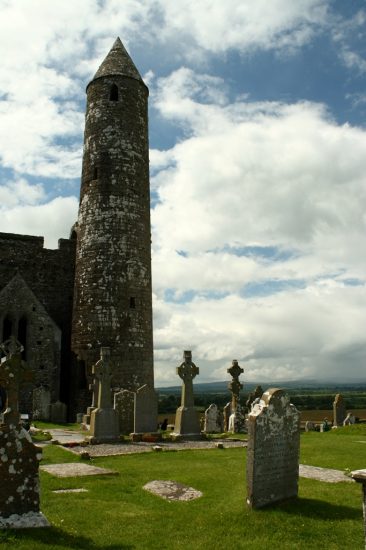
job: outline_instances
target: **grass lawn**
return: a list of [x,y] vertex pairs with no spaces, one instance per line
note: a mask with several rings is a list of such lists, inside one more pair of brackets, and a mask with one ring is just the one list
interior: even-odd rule
[[[118,472],[118,476],[108,476],[69,478],[56,478],[41,471],[42,510],[53,526],[48,529],[36,529],[0,531],[0,550],[78,549],[95,550],[152,549],[223,549],[227,548],[260,549],[271,544],[280,549],[355,550],[364,549],[361,489],[359,485],[347,483],[331,484],[300,478],[299,498],[257,511],[248,510],[245,501],[245,449],[206,450],[154,453],[93,459],[93,464],[110,468]],[[366,467],[366,427],[355,426],[326,433],[306,433],[301,436],[301,459],[303,463],[340,469],[353,469]],[[168,502],[143,490],[141,486],[154,479],[175,480],[201,490],[204,497],[190,502]],[[79,461],[77,456],[57,446],[48,446],[44,452],[44,463]],[[82,487],[90,491],[86,493],[53,494],[53,489]]]

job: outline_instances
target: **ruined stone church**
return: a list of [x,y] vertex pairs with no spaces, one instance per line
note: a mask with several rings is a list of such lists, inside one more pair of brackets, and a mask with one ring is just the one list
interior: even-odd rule
[[110,347],[113,373],[112,388],[135,390],[145,384],[153,386],[153,356],[149,166],[148,139],[148,89],[122,43],[118,38],[86,89],[87,99],[81,184],[78,220],[71,229],[70,239],[59,239],[58,250],[45,249],[43,237],[5,233],[0,233],[0,340],[4,341],[14,334],[24,347],[23,358],[33,372],[33,382],[22,389],[20,404],[21,412],[31,412],[33,390],[40,387],[47,388],[51,395],[51,402],[61,401],[67,404],[69,420],[75,420],[75,412],[84,412],[91,399],[89,387],[91,368],[99,357],[101,346]]

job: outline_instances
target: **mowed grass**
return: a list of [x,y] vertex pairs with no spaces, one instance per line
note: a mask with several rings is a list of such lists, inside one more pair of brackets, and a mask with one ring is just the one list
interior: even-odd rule
[[[246,504],[245,473],[246,449],[207,450],[168,452],[93,459],[92,464],[113,469],[119,475],[72,478],[57,478],[41,471],[42,511],[52,524],[52,528],[0,531],[0,550],[76,549],[97,550],[141,549],[223,549],[227,548],[260,549],[269,545],[282,549],[330,550],[335,549],[355,550],[364,548],[361,489],[359,485],[349,483],[331,484],[300,478],[299,498],[257,511],[249,510]],[[366,440],[366,429],[361,425],[325,433],[309,433],[301,435],[301,461],[313,465],[343,469],[357,469],[366,467],[366,443],[355,443]],[[175,480],[203,491],[203,497],[192,502],[168,502],[143,490],[143,484],[155,479]],[[79,461],[77,456],[59,447],[49,445],[44,451],[44,463]],[[54,494],[55,488],[87,488],[87,493]]]

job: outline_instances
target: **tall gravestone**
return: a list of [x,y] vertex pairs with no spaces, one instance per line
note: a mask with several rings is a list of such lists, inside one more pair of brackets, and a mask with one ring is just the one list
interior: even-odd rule
[[240,367],[237,360],[232,360],[232,366],[226,370],[232,377],[232,381],[228,384],[228,388],[229,388],[232,394],[231,407],[231,414],[229,420],[228,431],[235,433],[237,433],[245,431],[245,416],[244,412],[239,404],[239,395],[240,391],[243,387],[239,380],[239,376],[244,372],[244,369]]
[[333,406],[333,426],[343,426],[343,423],[346,417],[346,409],[344,400],[342,395],[341,394],[337,394],[334,401]]
[[260,401],[253,406],[248,418],[248,431],[249,435],[247,453],[247,504],[254,508],[259,508],[280,500],[297,496],[298,492],[299,462],[300,432],[300,414],[290,402],[289,396],[281,389],[274,388],[264,392]]
[[183,356],[184,361],[181,364],[177,369],[177,374],[182,380],[182,386],[181,405],[176,411],[174,435],[183,435],[186,437],[196,437],[200,435],[200,427],[198,414],[194,406],[193,380],[199,373],[199,369],[192,361],[192,355],[191,351],[184,351]]
[[51,393],[49,389],[43,386],[39,386],[33,390],[33,420],[42,420],[46,421],[50,420]]
[[223,413],[223,426],[224,432],[228,432],[229,428],[229,421],[231,414],[231,401],[224,406]]
[[0,528],[43,527],[50,525],[47,520],[40,511],[39,489],[39,463],[43,452],[34,445],[28,433],[20,424],[19,403],[19,390],[21,385],[31,380],[31,373],[21,358],[22,346],[13,336],[12,337],[0,346],[7,358],[0,366],[0,385],[3,389],[6,401],[0,427]]
[[130,434],[134,429],[134,392],[125,389],[118,392],[114,394],[114,408],[117,412],[119,423],[119,432],[122,434]]
[[134,433],[138,434],[151,433],[157,432],[158,414],[158,397],[156,392],[152,386],[144,385],[137,390],[134,397]]
[[100,359],[93,367],[93,374],[99,380],[98,404],[97,408],[93,410],[91,414],[90,431],[90,442],[105,442],[119,439],[118,416],[111,403],[111,380],[112,376],[110,366],[110,348],[102,346],[101,351]]

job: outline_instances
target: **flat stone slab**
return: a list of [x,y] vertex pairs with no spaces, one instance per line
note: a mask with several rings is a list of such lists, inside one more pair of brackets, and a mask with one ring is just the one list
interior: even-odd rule
[[202,496],[202,492],[197,490],[193,488],[174,481],[160,480],[155,480],[146,484],[143,488],[148,491],[170,501],[188,501],[193,500]]
[[6,518],[0,517],[0,529],[6,529],[10,528],[15,529],[26,528],[30,528],[49,527],[50,524],[45,516],[40,512],[28,512],[28,513],[21,515],[14,514]]
[[51,435],[53,440],[57,440],[61,444],[76,444],[81,442],[85,440],[86,435],[70,430],[54,429],[47,430]]
[[88,492],[88,490],[83,488],[77,488],[73,489],[65,489],[53,490],[52,492],[57,494],[72,493],[83,493]]
[[[90,457],[111,456],[150,452],[155,452],[154,449],[157,443],[143,442],[132,442],[128,443],[124,443],[89,445],[87,447],[75,446],[71,448],[67,447],[66,449],[79,455],[83,452],[87,451]],[[176,451],[187,450],[210,449],[217,449],[218,440],[209,440],[207,441],[192,441],[170,442],[165,441],[158,444],[162,451]],[[246,447],[248,442],[240,440],[226,440],[222,440],[224,448]]]
[[86,464],[82,463],[62,463],[64,464],[43,465],[39,468],[55,476],[60,477],[75,477],[79,476],[102,475],[118,475],[115,471]]
[[346,475],[340,470],[331,469],[299,464],[299,475],[302,477],[308,478],[330,483],[347,482],[353,483],[355,481]]

